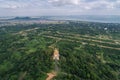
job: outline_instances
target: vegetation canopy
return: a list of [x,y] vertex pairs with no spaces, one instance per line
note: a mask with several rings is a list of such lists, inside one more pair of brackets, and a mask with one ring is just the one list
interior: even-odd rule
[[0,29],[0,80],[48,80],[48,76],[52,74],[52,79],[55,80],[120,80],[120,24],[112,23],[100,23],[90,22],[70,21],[66,21],[62,22],[57,21],[50,23],[47,22],[45,23],[21,24],[11,25],[1,26]]

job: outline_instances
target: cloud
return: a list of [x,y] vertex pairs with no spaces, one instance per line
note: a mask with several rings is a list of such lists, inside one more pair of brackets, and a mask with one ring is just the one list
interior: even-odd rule
[[89,10],[92,9],[113,9],[120,8],[119,4],[120,6],[120,1],[118,0],[48,0],[50,1],[47,1],[55,7],[59,7],[63,6],[61,7],[66,6],[71,6],[78,7],[80,9],[85,9]]
[[120,8],[120,1],[118,0],[0,0],[0,8],[9,8],[13,9],[22,8],[29,8],[27,7],[31,8],[35,8],[33,7],[38,8],[49,8],[60,7],[58,8],[62,7],[67,8],[69,6],[75,7],[76,8],[89,10],[92,9],[113,9]]
[[12,9],[23,8],[27,8],[40,7],[45,5],[46,4],[46,0],[42,1],[44,0],[0,0],[0,8],[7,8]]
[[10,9],[14,9],[26,7],[28,4],[25,4],[27,3],[20,1],[19,3],[19,0],[0,0],[0,8]]
[[85,14],[87,13],[88,15],[90,11],[92,15],[93,14],[100,14],[100,13],[97,12],[101,12],[101,14],[105,14],[107,14],[107,10],[110,14],[111,13],[115,12],[116,14],[120,14],[119,12],[120,10],[120,0],[0,0],[0,13],[4,13],[3,14],[7,12],[7,11],[10,12],[10,11],[12,12],[16,12],[18,14],[27,14],[29,9],[29,14],[37,14],[35,13],[42,14],[51,14],[49,15],[58,14],[65,14],[63,13],[72,14],[77,14],[81,13]]
[[80,1],[81,0],[49,0],[48,2],[56,6],[71,5],[78,5]]

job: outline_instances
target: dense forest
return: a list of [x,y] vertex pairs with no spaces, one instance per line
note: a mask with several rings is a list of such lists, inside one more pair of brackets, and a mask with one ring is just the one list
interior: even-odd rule
[[[98,23],[90,22],[70,21],[66,21],[66,23],[42,24],[23,24],[4,26],[0,27],[0,80],[46,80],[47,76],[47,72],[48,73],[55,70],[57,76],[53,77],[53,80],[120,80],[120,24],[114,23]],[[57,61],[53,60],[52,55],[53,57],[54,49],[55,48],[59,49],[60,59]],[[56,67],[57,65],[57,69],[56,71]]]

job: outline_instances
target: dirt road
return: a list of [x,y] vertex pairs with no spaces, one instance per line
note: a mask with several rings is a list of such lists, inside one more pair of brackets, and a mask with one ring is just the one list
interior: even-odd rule
[[56,75],[57,77],[57,73],[59,69],[58,65],[59,57],[59,50],[55,48],[53,54],[54,66],[54,70],[52,72],[48,73],[47,74],[48,78],[47,76],[46,80],[52,80]]
[[56,73],[54,72],[50,72],[52,73],[47,73],[48,77],[47,76],[46,80],[52,80],[56,75]]

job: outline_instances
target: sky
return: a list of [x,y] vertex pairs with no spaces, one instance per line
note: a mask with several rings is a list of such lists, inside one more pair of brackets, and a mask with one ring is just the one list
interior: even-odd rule
[[66,15],[64,16],[69,15],[120,15],[120,0],[0,0],[0,16],[55,16]]

